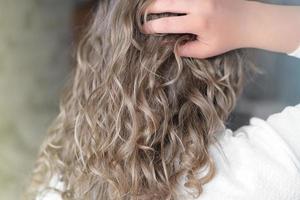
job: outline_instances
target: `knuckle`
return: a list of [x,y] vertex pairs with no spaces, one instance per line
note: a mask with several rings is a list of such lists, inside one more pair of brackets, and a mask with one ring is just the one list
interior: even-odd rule
[[153,31],[156,33],[158,33],[162,31],[162,27],[164,26],[162,26],[160,21],[154,21],[152,27]]
[[195,25],[196,23],[196,27],[198,31],[206,30],[206,31],[210,29],[211,19],[209,17],[205,16],[199,16],[201,17],[197,17],[197,21],[194,22]]
[[157,31],[155,22],[154,21],[150,21],[149,23],[148,21],[148,28],[149,32],[151,32],[152,33]]
[[169,30],[169,28],[173,26],[173,21],[168,17],[163,17],[165,18],[161,18],[153,21],[152,25],[152,29],[156,32],[161,33],[166,32],[164,31]]
[[213,14],[217,9],[217,7],[218,3],[214,0],[209,0],[211,1],[207,1],[206,6],[206,8],[207,12]]
[[170,17],[165,17],[162,21],[161,26],[164,27],[172,27],[172,21]]
[[168,1],[164,1],[166,5],[167,6],[171,6],[177,3],[178,0],[166,0]]
[[[217,11],[218,7],[218,3],[214,0],[206,0],[208,1],[203,1],[199,2],[199,4],[198,5],[194,7],[194,12],[199,14],[202,15],[209,16],[213,16]],[[202,9],[199,9],[200,8]]]
[[197,24],[197,28],[201,30],[206,30],[210,29],[210,28],[213,23],[214,17],[216,13],[216,9],[214,3],[210,3],[214,1],[204,1],[207,3],[204,3],[201,5],[202,9],[197,12],[195,12],[195,15],[198,17],[194,18],[198,20],[193,23]]
[[152,20],[148,22],[148,27],[149,27],[148,29],[150,32],[157,33],[164,31],[165,29],[171,26],[172,26],[172,19],[171,21],[168,17],[164,17],[166,18],[163,18]]
[[153,20],[152,20],[148,22],[147,21],[146,28],[146,32],[149,33],[154,33],[160,30],[158,29],[157,25],[157,22]]

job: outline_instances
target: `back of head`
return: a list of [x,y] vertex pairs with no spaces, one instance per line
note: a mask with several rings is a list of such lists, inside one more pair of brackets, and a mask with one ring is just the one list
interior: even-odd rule
[[[101,199],[105,200],[116,199],[151,199],[155,200],[176,199],[176,187],[179,176],[187,175],[186,187],[194,188],[200,195],[203,185],[212,179],[214,174],[214,164],[208,153],[208,146],[213,143],[216,132],[224,130],[224,123],[235,105],[237,96],[241,91],[246,61],[241,51],[232,51],[222,55],[206,59],[180,58],[176,52],[176,47],[184,42],[195,39],[191,34],[167,34],[145,35],[140,32],[140,26],[146,18],[142,13],[152,1],[146,0],[100,0],[97,13],[86,36],[79,47],[75,72],[61,100],[60,113],[49,130],[49,134],[44,143],[34,172],[32,189],[45,188],[52,176],[58,173],[65,185],[62,191],[64,199]],[[197,177],[196,172],[206,166],[209,170],[201,177]],[[148,15],[147,20],[172,14]]]

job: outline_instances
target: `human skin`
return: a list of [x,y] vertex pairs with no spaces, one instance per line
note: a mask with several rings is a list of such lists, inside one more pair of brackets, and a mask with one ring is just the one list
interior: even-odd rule
[[186,14],[179,16],[173,16],[165,17],[148,21],[143,25],[142,32],[146,34],[163,33],[191,33],[197,35],[197,39],[181,46],[177,49],[179,55],[185,57],[206,58],[218,55],[234,49],[245,48],[256,48],[283,53],[290,53],[297,49],[300,44],[300,6],[289,6],[268,4],[259,2],[240,0],[154,0],[148,8],[146,13],[164,13],[168,12]]

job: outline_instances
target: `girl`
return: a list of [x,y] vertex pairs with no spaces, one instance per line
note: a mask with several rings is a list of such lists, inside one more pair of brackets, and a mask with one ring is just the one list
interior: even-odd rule
[[242,89],[245,71],[252,69],[241,50],[233,50],[248,47],[260,48],[280,52],[286,52],[299,57],[299,50],[294,51],[300,43],[300,7],[287,7],[237,0],[104,0],[99,2],[99,9],[92,25],[78,50],[77,67],[61,101],[60,113],[54,122],[42,147],[33,176],[28,199],[70,199],[113,200],[117,199],[140,200],[192,199],[211,200],[300,200],[300,105],[287,107],[281,113],[273,114],[266,120],[251,117],[250,124],[233,132],[225,127],[226,119],[235,106],[236,100]]

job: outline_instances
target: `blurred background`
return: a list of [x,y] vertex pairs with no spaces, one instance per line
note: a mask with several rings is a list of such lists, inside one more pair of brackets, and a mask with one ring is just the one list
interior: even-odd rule
[[[30,173],[40,144],[45,135],[46,130],[58,112],[59,95],[73,65],[73,50],[84,26],[87,23],[93,7],[98,1],[89,0],[25,0],[0,0],[0,136],[0,199],[7,200],[19,199],[22,191]],[[254,77],[248,83],[242,96],[239,101],[235,111],[230,118],[229,127],[233,129],[248,123],[250,117],[255,116],[265,119],[269,115],[282,110],[286,106],[300,104],[300,61],[294,58],[279,54],[271,53],[254,49],[252,58],[265,74]],[[292,1],[268,1],[273,3],[292,4],[300,4],[300,0]]]

